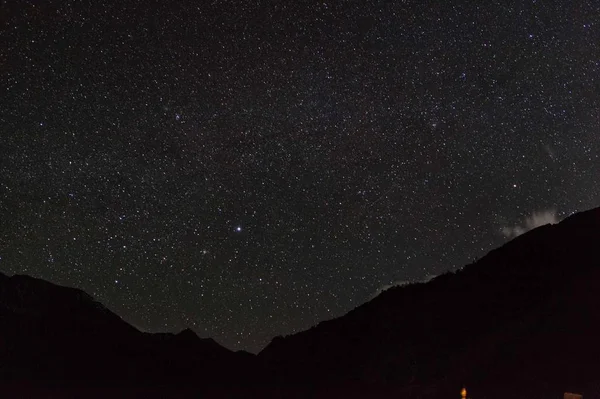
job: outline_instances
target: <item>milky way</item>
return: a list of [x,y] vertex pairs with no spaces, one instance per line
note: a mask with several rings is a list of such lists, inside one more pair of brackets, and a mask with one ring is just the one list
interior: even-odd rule
[[259,350],[275,335],[293,333],[344,313],[372,297],[379,289],[399,282],[420,281],[473,261],[507,240],[503,232],[517,230],[536,212],[564,215],[599,205],[600,147],[600,3],[593,1],[395,1],[334,2],[222,1],[21,1],[0,2],[0,272],[27,274],[83,289],[143,331],[175,331],[188,327],[233,349]]

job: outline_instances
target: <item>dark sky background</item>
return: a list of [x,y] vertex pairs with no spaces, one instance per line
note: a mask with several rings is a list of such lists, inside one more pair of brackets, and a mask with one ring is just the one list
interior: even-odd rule
[[313,1],[1,0],[0,5],[0,272],[31,275],[85,290],[133,325],[145,331],[176,331],[188,326],[230,348],[258,351],[275,335],[293,333],[351,310],[388,285],[422,280],[473,261],[527,228],[600,204],[600,1]]

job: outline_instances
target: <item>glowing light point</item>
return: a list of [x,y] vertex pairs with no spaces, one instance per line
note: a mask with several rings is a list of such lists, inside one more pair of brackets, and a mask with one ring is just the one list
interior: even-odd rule
[[461,391],[461,397],[462,399],[466,399],[467,397],[467,391],[465,387],[463,387]]

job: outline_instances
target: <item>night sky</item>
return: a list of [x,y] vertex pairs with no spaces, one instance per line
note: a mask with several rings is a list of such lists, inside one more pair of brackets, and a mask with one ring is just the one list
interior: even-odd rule
[[26,274],[83,289],[142,331],[176,331],[188,327],[233,349],[260,350],[276,335],[288,335],[349,311],[390,285],[423,280],[469,263],[527,229],[600,204],[600,1],[591,1],[313,1],[4,0],[0,7],[0,272]]

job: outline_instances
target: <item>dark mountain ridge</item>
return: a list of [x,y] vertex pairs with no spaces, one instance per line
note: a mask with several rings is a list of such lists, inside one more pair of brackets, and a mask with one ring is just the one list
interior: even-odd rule
[[0,276],[0,379],[5,391],[22,394],[23,387],[39,386],[43,396],[56,391],[58,397],[86,395],[132,397],[333,397],[384,397],[429,398],[455,397],[464,383],[469,389],[471,398],[558,398],[566,391],[576,391],[595,398],[600,392],[600,378],[594,374],[600,367],[600,290],[600,208],[570,216],[558,224],[539,227],[516,238],[459,271],[439,276],[429,282],[392,288],[340,318],[327,321],[296,335],[275,338],[258,356],[231,352],[209,339],[199,339],[191,329],[175,334],[151,334],[138,331],[80,290],[62,287],[26,276]]
[[[29,389],[38,389],[30,395],[46,396],[50,391],[63,398],[72,387],[74,396],[79,396],[83,391],[88,397],[97,393],[99,398],[120,391],[124,396],[162,396],[166,388],[169,396],[188,396],[193,393],[219,389],[234,375],[241,374],[240,368],[253,356],[246,353],[233,353],[210,339],[201,339],[192,331],[187,329],[177,334],[167,333],[152,334],[140,332],[81,290],[59,286],[33,277],[17,275],[10,277],[0,274],[0,379],[4,387],[3,393],[12,392],[18,398]],[[199,375],[201,384],[197,385]]]
[[346,397],[361,396],[363,391],[417,397],[447,397],[458,392],[463,383],[472,386],[473,397],[495,398],[522,392],[523,397],[545,393],[554,397],[569,389],[596,392],[597,385],[588,372],[600,364],[600,345],[594,337],[600,336],[600,318],[595,310],[600,303],[600,294],[596,293],[600,280],[600,208],[570,216],[559,224],[542,226],[518,237],[459,271],[442,275],[429,282],[390,289],[340,318],[322,323],[312,329],[289,337],[276,339],[258,355],[282,386],[304,385],[304,381],[314,382],[314,392],[335,392]]

